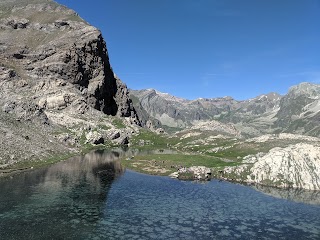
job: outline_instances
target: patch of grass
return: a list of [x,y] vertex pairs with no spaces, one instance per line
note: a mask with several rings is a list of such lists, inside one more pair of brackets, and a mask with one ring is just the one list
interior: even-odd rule
[[83,131],[80,138],[79,143],[80,141],[81,146],[85,146],[86,144],[86,135],[84,131]]
[[[168,148],[173,147],[181,151],[197,154],[197,155],[204,154],[211,158],[213,157],[233,160],[237,160],[239,156],[241,158],[248,155],[257,153],[262,150],[255,145],[241,144],[236,144],[237,140],[231,139],[215,139],[209,142],[204,144],[194,140],[200,139],[204,139],[209,136],[194,136],[187,138],[181,139],[178,137],[168,137],[168,135],[157,134],[147,130],[141,130],[139,135],[135,136],[131,141],[132,145],[140,149],[146,149],[150,148],[154,149],[161,148],[165,149]],[[212,149],[218,147],[227,147],[229,146],[233,146],[224,150],[221,150],[216,153],[209,151]],[[142,140],[150,145],[139,146],[139,142]]]
[[[174,145],[178,143],[179,139],[173,137],[171,138],[166,135],[162,134],[157,134],[148,130],[144,129],[141,129],[139,135],[135,136],[131,139],[131,143],[134,147],[139,148],[151,148],[156,149],[172,147]],[[149,144],[142,146],[139,145],[141,140]]]
[[117,147],[110,144],[106,143],[103,144],[95,145],[90,144],[86,144],[82,146],[81,153],[81,154],[85,154],[88,153],[93,150],[100,150],[109,149],[111,147]]
[[119,129],[123,129],[126,128],[126,127],[122,120],[118,118],[117,118],[113,120],[112,123],[115,127]]
[[[126,167],[134,170],[139,172],[143,172],[151,174],[164,175],[168,175],[173,172],[177,171],[180,167],[205,166],[211,168],[216,167],[235,166],[239,164],[238,162],[226,162],[218,158],[213,157],[204,155],[197,155],[175,154],[150,154],[148,155],[138,155],[131,159],[126,159],[122,160],[122,164]],[[163,173],[156,172],[157,168],[158,169],[167,170]]]
[[112,129],[110,127],[103,124],[98,124],[98,128],[102,129],[103,130],[107,130]]
[[178,132],[184,129],[182,128],[174,127],[170,127],[166,125],[162,125],[162,127],[166,132],[170,134]]
[[[242,158],[248,155],[251,155],[256,154],[260,152],[266,153],[273,148],[278,147],[286,147],[291,144],[301,142],[292,140],[294,141],[273,140],[275,141],[270,141],[261,143],[247,142],[242,142],[235,144],[230,148],[224,149],[226,150],[221,150],[215,153],[207,153],[208,155],[217,157],[230,159],[233,160],[237,159],[238,157]],[[224,146],[228,146],[228,143],[227,145]]]
[[58,129],[60,130],[56,130],[51,133],[53,135],[58,135],[66,133],[69,134],[73,135],[73,132],[69,129],[65,127],[61,127],[61,128]]
[[178,179],[181,180],[190,180],[194,179],[194,174],[190,172],[183,172],[185,173],[180,173]]
[[241,159],[246,156],[251,154],[255,154],[259,152],[259,149],[253,148],[247,148],[239,146],[235,146],[230,148],[216,152],[211,153],[207,153],[208,155],[221,158],[226,158],[231,160],[235,160],[239,158],[241,158]]

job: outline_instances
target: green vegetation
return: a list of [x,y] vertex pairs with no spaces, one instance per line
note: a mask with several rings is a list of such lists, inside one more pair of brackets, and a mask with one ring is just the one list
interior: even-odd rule
[[[177,154],[152,154],[141,156],[135,156],[135,158],[122,161],[124,166],[137,171],[151,174],[166,175],[176,171],[179,167],[204,166],[214,169],[215,176],[219,177],[220,172],[227,166],[236,166],[242,164],[242,160],[245,156],[252,155],[262,152],[266,153],[271,149],[275,147],[287,147],[288,145],[300,142],[300,140],[296,140],[284,141],[280,139],[276,139],[261,143],[257,142],[250,142],[240,139],[232,138],[226,139],[212,138],[213,134],[207,132],[203,132],[199,134],[191,134],[187,137],[188,132],[179,133],[171,137],[165,134],[157,134],[147,130],[141,130],[140,134],[131,139],[132,146],[141,150],[160,149],[173,149],[177,151]],[[231,179],[237,179],[240,181],[247,178],[250,173],[244,170],[241,174],[230,173],[226,178]]]
[[82,133],[79,141],[80,141],[81,146],[85,146],[86,142],[86,135],[84,131]]
[[98,124],[98,128],[99,128],[103,130],[109,130],[110,128],[110,127],[103,124]]
[[81,154],[85,154],[93,150],[99,150],[108,149],[108,148],[113,146],[111,145],[110,145],[107,143],[103,144],[95,145],[89,144],[85,144],[83,145],[81,150]]
[[[131,142],[134,147],[146,149],[148,148],[157,149],[165,148],[169,148],[173,146],[178,143],[178,139],[174,137],[168,137],[167,135],[159,134],[154,133],[148,130],[142,129],[141,128],[139,135],[135,136],[131,139]],[[144,144],[141,143],[144,142]]]
[[231,166],[235,166],[239,164],[239,162],[226,162],[218,158],[213,157],[204,155],[189,155],[181,153],[176,154],[160,154],[138,155],[133,158],[129,158],[122,161],[122,164],[126,167],[137,171],[151,174],[164,175],[168,175],[173,172],[182,167],[201,166],[205,166],[210,168],[217,167]]
[[165,125],[161,127],[167,132],[167,133],[172,134],[177,132],[183,130],[183,128],[174,127],[170,127]]
[[126,127],[122,120],[118,118],[115,118],[112,122],[112,123],[115,127],[119,129],[123,129],[126,128]]
[[222,150],[215,152],[211,153],[207,153],[208,155],[222,158],[226,158],[232,160],[241,159],[246,156],[248,155],[255,154],[259,152],[267,152],[269,149],[270,151],[269,147],[256,144],[244,143],[240,143],[232,145],[231,145],[224,143],[223,144],[219,146],[226,147],[226,148]]
[[147,130],[141,130],[139,135],[135,136],[131,139],[131,144],[136,148],[141,150],[160,149],[167,149],[169,148],[177,150],[178,154],[158,154],[140,155],[136,156],[132,159],[123,160],[123,165],[128,168],[141,172],[160,175],[168,175],[181,167],[204,166],[211,168],[219,168],[227,166],[235,166],[241,163],[237,157],[240,155],[235,152],[211,153],[207,152],[214,147],[221,146],[229,146],[235,143],[235,140],[222,139],[216,139],[213,143],[205,145],[203,144],[194,144],[193,141],[201,139],[204,136],[195,136],[182,139],[178,136],[170,137],[164,134],[157,134]]

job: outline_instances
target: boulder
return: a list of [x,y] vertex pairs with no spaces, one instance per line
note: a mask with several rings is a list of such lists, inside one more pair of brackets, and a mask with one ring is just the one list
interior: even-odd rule
[[211,169],[204,166],[193,166],[188,168],[184,167],[180,168],[178,171],[173,173],[169,175],[170,177],[175,178],[186,180],[197,180],[201,181],[205,180],[209,180],[211,176]]
[[104,139],[101,133],[99,133],[96,131],[90,131],[90,132],[86,134],[86,143],[90,143],[95,145],[102,144],[103,144],[105,140]]

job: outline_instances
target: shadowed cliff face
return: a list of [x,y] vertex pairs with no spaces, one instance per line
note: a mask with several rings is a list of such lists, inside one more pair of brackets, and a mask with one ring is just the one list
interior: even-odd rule
[[[32,97],[32,101],[43,109],[52,108],[64,108],[73,105],[78,112],[83,112],[92,107],[109,115],[137,118],[135,111],[131,103],[126,86],[114,74],[110,65],[105,42],[99,30],[91,26],[78,16],[75,12],[49,0],[35,1],[6,1],[0,3],[1,12],[0,19],[0,53],[2,69],[1,81],[3,89],[15,93],[19,96]],[[6,100],[13,100],[6,94]]]
[[[76,42],[69,48],[69,52],[66,52],[63,61],[62,68],[58,70],[60,75],[67,81],[69,81],[77,87],[80,91],[86,95],[88,105],[109,115],[115,116],[118,112],[118,108],[116,100],[114,98],[117,92],[117,82],[110,66],[105,43],[102,37],[102,35],[97,32],[95,36],[91,40],[87,39],[83,43]],[[48,70],[54,73],[56,69],[52,70]]]
[[[80,145],[90,142],[100,142],[86,137],[80,144],[81,136],[93,135],[105,142],[114,140],[119,143],[126,142],[132,132],[140,123],[126,86],[114,73],[110,65],[106,44],[100,31],[78,16],[74,11],[56,3],[50,0],[6,0],[0,2],[0,120],[1,124],[0,131],[0,166],[4,164],[11,165],[23,160],[41,160],[57,153],[64,153],[77,150]],[[114,121],[123,123],[121,134]],[[126,118],[122,120],[113,118],[112,116]]]

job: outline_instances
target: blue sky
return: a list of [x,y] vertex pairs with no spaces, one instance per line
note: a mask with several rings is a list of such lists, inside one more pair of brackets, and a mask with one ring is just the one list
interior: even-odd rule
[[93,0],[87,1],[65,0],[56,1],[77,11],[81,17],[101,30],[106,41],[111,64],[116,74],[132,89],[154,88],[160,91],[188,99],[230,96],[240,100],[254,97],[260,94],[271,92],[286,93],[290,86],[306,81],[320,84],[320,0],[135,0]]

